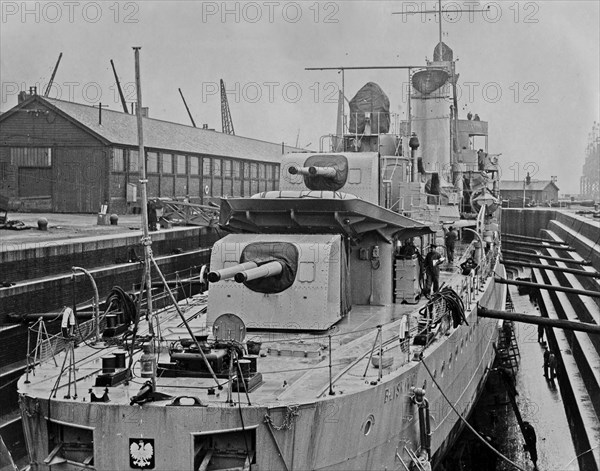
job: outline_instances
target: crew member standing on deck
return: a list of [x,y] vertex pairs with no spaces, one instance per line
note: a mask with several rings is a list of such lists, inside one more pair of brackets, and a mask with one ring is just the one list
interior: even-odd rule
[[425,284],[425,296],[429,297],[431,293],[431,288],[433,284],[434,293],[438,291],[439,289],[440,264],[443,263],[444,259],[436,250],[436,246],[434,243],[430,245],[430,250],[426,256],[424,261],[426,277]]
[[446,250],[448,258],[448,261],[451,265],[454,261],[455,246],[458,239],[458,234],[456,230],[455,230],[451,225],[445,235],[445,242]]
[[550,352],[546,346],[544,346],[543,360],[543,369],[544,373],[543,376],[548,379],[548,374],[549,362]]

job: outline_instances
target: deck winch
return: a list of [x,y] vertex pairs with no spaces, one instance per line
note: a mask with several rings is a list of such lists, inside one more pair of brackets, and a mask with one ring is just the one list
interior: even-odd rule
[[242,320],[234,314],[224,314],[215,320],[213,327],[213,339],[209,341],[208,335],[197,336],[195,340],[185,339],[172,343],[169,349],[170,363],[158,363],[159,377],[195,377],[206,378],[213,377],[205,361],[206,360],[218,378],[226,378],[230,380],[233,391],[243,391],[250,392],[262,383],[262,374],[257,372],[257,365],[258,355],[248,353],[246,342],[246,329]]

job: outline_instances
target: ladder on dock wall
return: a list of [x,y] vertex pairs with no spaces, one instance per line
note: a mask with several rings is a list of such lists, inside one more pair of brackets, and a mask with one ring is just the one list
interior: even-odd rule
[[[498,347],[496,349],[498,364],[499,367],[510,369],[514,378],[520,362],[520,353],[514,327],[513,321],[505,320],[501,331],[499,337]],[[514,306],[508,290],[507,293],[505,308],[508,311],[514,312]]]

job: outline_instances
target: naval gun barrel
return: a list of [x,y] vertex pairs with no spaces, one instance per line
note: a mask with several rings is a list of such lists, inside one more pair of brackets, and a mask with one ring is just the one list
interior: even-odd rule
[[318,167],[314,166],[306,167],[298,167],[292,166],[287,170],[290,174],[294,175],[298,174],[308,176],[321,176],[329,178],[334,178],[337,174],[337,170],[332,167]]
[[237,274],[246,270],[248,270],[258,267],[257,263],[253,262],[247,262],[218,270],[212,271],[207,276],[209,282],[214,283],[219,282],[217,281],[228,279],[233,277]]
[[258,267],[247,269],[243,271],[238,271],[235,275],[235,282],[242,283],[248,281],[279,275],[283,271],[283,266],[281,262],[276,261],[272,261]]

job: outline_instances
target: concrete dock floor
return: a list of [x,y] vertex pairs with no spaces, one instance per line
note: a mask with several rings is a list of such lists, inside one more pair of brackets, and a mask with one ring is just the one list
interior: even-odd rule
[[[516,378],[517,400],[523,419],[533,425],[537,435],[538,469],[542,471],[562,471],[579,470],[574,447],[562,398],[556,381],[547,381],[543,374],[543,347],[538,341],[538,330],[536,325],[514,323],[521,357],[519,369]],[[514,414],[511,409],[508,418],[508,428],[509,434],[505,450],[506,454],[517,463],[527,463],[526,469],[534,469],[527,453],[523,449],[524,441]],[[530,301],[528,295],[519,296],[516,287],[510,286],[510,290],[515,312],[537,315],[540,314]],[[499,464],[498,470],[515,469],[508,465]]]
[[[97,214],[36,213],[24,213],[8,212],[8,221],[21,221],[31,229],[15,231],[15,230],[0,229],[0,251],[9,250],[17,244],[33,244],[44,243],[52,241],[122,233],[134,230],[141,230],[141,215],[120,215],[116,225],[97,225]],[[47,231],[38,230],[37,222],[41,218],[46,218],[48,222]]]

